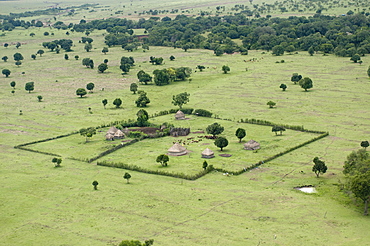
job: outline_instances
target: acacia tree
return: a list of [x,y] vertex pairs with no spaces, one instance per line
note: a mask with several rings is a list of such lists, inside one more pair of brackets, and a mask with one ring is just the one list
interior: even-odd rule
[[44,55],[44,50],[41,49],[37,51],[37,54],[41,55],[39,56],[41,57],[43,53]]
[[127,180],[127,183],[129,183],[129,178],[130,180],[131,176],[130,174],[126,172],[123,177],[123,178]]
[[173,99],[172,104],[176,106],[179,106],[180,109],[182,109],[182,105],[183,105],[189,102],[189,98],[190,94],[186,92],[181,93],[176,95],[173,95]]
[[[3,56],[2,59],[4,62],[7,62],[8,58],[8,56]],[[369,66],[369,70],[370,72],[370,68]],[[370,78],[370,75],[369,76]]]
[[326,166],[324,161],[322,161],[317,157],[316,157],[313,159],[314,165],[312,169],[312,170],[316,175],[317,179],[319,177],[320,173],[326,173],[327,169],[327,166]]
[[98,180],[97,182],[96,180],[92,182],[92,184],[94,188],[94,190],[97,190],[97,187],[99,183],[98,184]]
[[306,91],[311,88],[313,87],[313,83],[311,79],[307,77],[306,77],[302,79],[298,82],[301,87],[302,88]]
[[215,141],[214,144],[221,149],[222,152],[223,150],[223,148],[227,146],[228,146],[228,140],[226,138],[222,137],[218,137]]
[[360,146],[364,148],[366,152],[366,148],[369,147],[369,142],[367,141],[362,141],[360,145]]
[[240,143],[242,139],[246,136],[246,132],[245,129],[239,128],[237,129],[235,134],[238,139],[239,139],[239,143]]
[[106,56],[106,53],[110,52],[109,51],[107,47],[104,47],[102,50],[102,54],[103,52]]
[[3,69],[2,72],[2,74],[6,76],[7,78],[11,73],[12,72],[8,69]]
[[81,98],[88,93],[86,91],[84,88],[78,88],[76,91],[76,95],[80,96]]
[[132,93],[135,94],[136,94],[136,92],[138,89],[138,85],[135,83],[131,83],[130,87],[130,91],[134,92]]
[[119,98],[117,98],[113,101],[113,105],[117,106],[115,107],[118,108],[121,106],[122,102],[123,101]]
[[93,93],[93,90],[95,86],[94,83],[91,82],[86,85],[86,89],[89,90],[90,93]]
[[279,88],[281,88],[284,92],[287,88],[286,84],[281,84]]
[[160,155],[156,158],[156,162],[160,163],[163,167],[165,167],[169,164],[167,164],[169,160],[169,159],[168,155],[162,154]]
[[222,72],[223,70],[224,74],[226,74],[230,71],[230,67],[226,65],[223,65],[222,68]]
[[86,143],[88,142],[88,138],[90,138],[94,135],[96,134],[96,129],[94,127],[90,127],[88,128],[83,128],[79,130],[80,135],[86,137]]
[[19,61],[23,60],[24,59],[22,55],[23,54],[17,53],[16,52],[13,56],[14,60],[18,62]]
[[29,92],[29,93],[34,90],[34,82],[27,82],[25,85],[25,90]]
[[270,102],[267,102],[267,105],[270,107],[268,108],[273,108],[276,104],[276,103],[272,101],[268,101]]
[[213,138],[215,138],[217,134],[218,135],[220,134],[224,131],[224,127],[223,127],[219,124],[217,122],[207,126],[206,131],[208,134],[212,134],[213,136]]

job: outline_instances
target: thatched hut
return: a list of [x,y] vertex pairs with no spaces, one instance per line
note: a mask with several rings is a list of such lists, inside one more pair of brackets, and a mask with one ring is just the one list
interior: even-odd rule
[[176,142],[172,147],[168,149],[168,155],[175,156],[179,156],[188,154],[187,153],[187,149],[183,146],[180,144]]
[[248,141],[248,142],[244,144],[244,149],[249,150],[255,150],[260,149],[260,143],[258,143],[258,142],[254,140],[252,140]]
[[209,159],[214,157],[214,152],[209,149],[210,148],[206,148],[201,154],[202,154],[202,158],[206,158]]
[[185,118],[185,114],[181,111],[180,110],[176,112],[178,113],[175,114],[175,119],[178,120],[184,120]]
[[117,128],[113,126],[107,131],[107,132],[105,136],[106,140],[108,140],[121,139],[125,137],[125,135],[122,131]]

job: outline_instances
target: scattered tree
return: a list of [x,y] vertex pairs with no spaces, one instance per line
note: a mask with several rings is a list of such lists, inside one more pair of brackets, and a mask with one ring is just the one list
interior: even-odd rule
[[[368,215],[368,208],[370,200],[370,171],[365,172],[367,173],[361,173],[350,177],[349,184],[349,188],[352,193],[357,197],[361,199],[364,203],[364,216]],[[370,163],[370,161],[367,162]]]
[[[8,56],[3,56],[2,59],[4,62],[7,62],[8,58]],[[369,69],[370,71],[370,66]],[[370,75],[369,76],[370,78]]]
[[92,44],[90,43],[86,43],[84,47],[84,48],[88,53],[92,48]]
[[207,126],[206,131],[208,134],[212,134],[215,139],[216,135],[218,135],[222,133],[224,130],[224,126],[223,128],[220,124],[216,123],[214,123],[212,124]]
[[25,90],[29,92],[29,93],[34,90],[34,82],[27,82],[25,85]]
[[92,184],[94,188],[94,190],[97,190],[97,187],[99,183],[98,184],[98,180],[97,182],[96,180],[92,182]]
[[113,101],[113,105],[117,106],[115,107],[118,108],[121,106],[122,102],[123,101],[119,98],[117,98]]
[[78,57],[80,56],[76,55],[74,56],[75,60],[78,60],[80,58]]
[[370,156],[368,152],[364,149],[361,149],[357,151],[354,151],[347,156],[347,160],[344,163],[343,169],[343,173],[347,175],[354,175],[357,173],[364,173],[370,170]]
[[226,65],[223,65],[222,68],[222,72],[223,70],[224,74],[226,74],[230,71],[230,67]]
[[80,96],[81,98],[88,93],[86,91],[84,88],[78,88],[76,91],[76,95]]
[[137,100],[135,102],[138,108],[139,107],[145,107],[150,103],[150,99],[147,96],[146,92],[142,91],[140,91],[138,92],[139,96]]
[[304,78],[300,80],[299,79],[299,84],[301,87],[302,88],[306,91],[311,88],[313,87],[313,83],[311,79],[307,77]]
[[143,109],[141,109],[137,112],[136,116],[137,114],[137,125],[140,127],[148,126],[148,123],[149,115],[147,111]]
[[16,83],[17,82],[13,81],[10,83],[10,86],[14,89],[15,89]]
[[136,94],[136,92],[138,89],[138,85],[135,83],[131,83],[130,87],[130,91],[134,92],[132,93],[135,94]]
[[312,56],[313,56],[314,52],[315,52],[313,47],[311,46],[308,50],[309,55]]
[[270,107],[268,108],[273,108],[276,104],[276,103],[272,101],[268,101],[270,102],[267,102],[267,105]]
[[169,61],[174,61],[175,59],[175,58],[172,54],[169,59],[171,60]]
[[98,70],[100,73],[104,73],[104,71],[108,69],[108,65],[106,63],[102,63],[98,66]]
[[139,82],[144,83],[146,86],[147,84],[147,83],[152,81],[152,77],[147,73],[146,73],[142,70],[140,70],[137,74],[137,76],[139,80]]
[[197,65],[197,70],[198,68],[201,73],[205,68],[205,66],[201,65]]
[[15,64],[16,65],[19,67],[21,64],[22,66],[22,62],[20,61],[16,61]]
[[326,166],[324,161],[322,161],[317,157],[316,157],[313,159],[314,165],[312,169],[313,172],[315,173],[317,178],[319,177],[320,173],[325,174],[327,170],[327,166]]
[[360,146],[364,148],[366,152],[366,148],[369,147],[369,142],[367,141],[362,141],[360,145]]
[[300,75],[297,73],[293,73],[292,78],[291,76],[291,81],[295,83],[293,84],[295,84],[302,79],[302,75]]
[[172,104],[176,106],[180,106],[179,107],[181,110],[183,105],[188,103],[189,102],[189,98],[190,94],[186,92],[181,93],[176,95],[173,95],[173,99]]
[[126,172],[123,177],[123,178],[127,180],[127,183],[129,183],[129,178],[130,180],[131,176],[130,174]]
[[359,54],[355,54],[349,59],[352,61],[355,63],[356,63],[361,60],[361,58]]
[[14,60],[16,61],[20,61],[24,59],[25,58],[21,55],[23,54],[17,53],[16,52],[13,56]]
[[239,143],[240,143],[242,139],[246,136],[246,132],[245,129],[239,128],[236,130],[235,136],[239,139]]
[[204,161],[202,167],[205,171],[206,169],[208,166],[208,165],[207,161]]
[[156,158],[156,162],[160,163],[163,167],[165,167],[169,164],[167,164],[169,160],[169,159],[168,155],[162,154],[160,155]]
[[54,157],[52,160],[52,163],[54,163],[55,167],[60,167],[61,162],[62,164],[62,160],[63,159],[59,158]]
[[19,42],[16,43],[16,48],[18,49],[21,45],[21,43]]
[[91,82],[86,85],[86,89],[89,90],[90,93],[93,93],[93,90],[95,86],[94,83]]
[[102,54],[103,52],[106,56],[106,53],[110,52],[109,51],[107,47],[104,47],[102,50]]
[[273,47],[272,50],[272,54],[278,56],[280,56],[284,54],[284,47],[281,45],[277,45]]
[[86,66],[87,67],[91,66],[90,65],[90,58],[84,58],[82,61],[82,65]]
[[107,103],[108,105],[108,100],[107,99],[103,99],[102,102],[102,103],[104,107],[105,110]]
[[43,98],[40,94],[39,96],[37,96],[39,102],[41,102]]
[[68,54],[65,54],[64,57],[65,60],[68,60],[69,58]]
[[281,88],[284,92],[287,88],[287,85],[285,84],[281,84],[279,88]]
[[228,146],[228,140],[226,138],[222,137],[218,137],[215,141],[214,144],[221,149],[222,152],[223,150],[223,148],[227,146]]
[[32,54],[31,57],[34,61],[36,59],[36,55],[34,54]]
[[272,132],[275,132],[276,136],[278,131],[279,133],[280,131],[280,135],[282,135],[282,132],[286,130],[284,127],[280,126],[273,126],[272,128]]
[[44,55],[44,50],[41,49],[37,51],[37,54],[41,55],[39,56],[41,57],[43,53]]
[[7,78],[11,73],[12,72],[8,69],[3,69],[2,72],[2,74],[6,76]]
[[90,127],[88,128],[83,128],[79,130],[80,135],[86,137],[86,143],[88,142],[88,138],[90,138],[94,135],[96,134],[96,129],[94,127]]

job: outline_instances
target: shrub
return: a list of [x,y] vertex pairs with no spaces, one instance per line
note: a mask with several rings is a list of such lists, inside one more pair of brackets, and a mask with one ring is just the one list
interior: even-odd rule
[[196,109],[193,114],[196,115],[206,117],[211,117],[212,115],[212,113],[210,111],[202,109]]

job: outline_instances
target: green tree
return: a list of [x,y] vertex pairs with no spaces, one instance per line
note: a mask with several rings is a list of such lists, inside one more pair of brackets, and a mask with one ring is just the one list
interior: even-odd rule
[[349,188],[350,190],[356,197],[361,199],[364,203],[364,216],[368,215],[368,208],[370,200],[370,171],[365,172],[367,173],[360,173],[350,177],[349,180]]
[[361,60],[361,58],[359,54],[356,54],[352,55],[353,56],[349,59],[352,61],[355,63],[356,63]]
[[202,167],[205,171],[207,169],[208,165],[207,161],[204,161],[202,165]]
[[312,56],[313,56],[313,55],[315,51],[313,47],[311,46],[308,50],[309,55]]
[[68,60],[69,58],[68,54],[65,54],[64,57],[65,60]]
[[13,81],[10,83],[10,86],[14,89],[15,89],[16,83],[17,82]]
[[370,170],[370,156],[368,152],[364,149],[359,149],[361,150],[351,152],[347,157],[347,159],[344,163],[343,169],[343,173],[347,175],[354,175],[357,173],[364,173]]
[[8,69],[3,69],[2,72],[2,74],[6,76],[7,78],[11,73],[12,72]]
[[366,152],[366,148],[369,147],[369,142],[367,141],[362,141],[360,144],[360,146],[364,148]]
[[113,101],[113,105],[117,106],[115,107],[118,108],[121,106],[122,102],[123,101],[119,98],[117,98]]
[[39,56],[41,57],[43,53],[44,55],[44,50],[41,49],[37,51],[37,54],[41,55]]
[[276,136],[278,131],[279,133],[280,131],[280,135],[282,135],[282,132],[286,130],[284,127],[280,126],[273,126],[272,128],[272,132],[275,132]]
[[98,70],[101,74],[102,73],[106,70],[108,69],[108,65],[106,63],[102,63],[98,66]]
[[270,107],[268,108],[273,108],[276,104],[276,103],[272,101],[268,101],[270,102],[267,102],[267,105]]
[[55,167],[60,167],[61,162],[62,164],[62,160],[63,159],[59,158],[54,157],[52,160],[52,163],[54,163]]
[[102,50],[102,54],[103,52],[106,56],[106,53],[110,52],[109,51],[107,47],[104,47]]
[[223,150],[223,148],[227,146],[228,146],[228,140],[226,138],[222,137],[217,137],[214,143],[215,145],[221,149],[222,152]]
[[84,48],[88,53],[92,48],[92,44],[90,43],[86,43],[84,47]]
[[86,91],[84,88],[78,88],[76,91],[76,95],[80,96],[81,98],[88,93]]
[[175,59],[176,58],[172,55],[169,57],[170,61],[174,61]]
[[93,90],[95,86],[94,83],[91,82],[86,85],[86,89],[89,90],[90,93],[93,93]]
[[235,136],[239,139],[239,143],[240,143],[242,139],[246,136],[246,132],[245,129],[239,128],[236,130]]
[[307,77],[306,77],[302,79],[298,82],[301,87],[302,88],[306,91],[311,88],[313,87],[313,83],[311,79]]
[[226,65],[223,65],[222,68],[222,72],[223,70],[224,74],[226,74],[230,71],[230,67]]
[[91,58],[89,61],[89,66],[92,70],[94,67],[94,62]]
[[20,61],[24,59],[25,58],[21,55],[23,54],[17,53],[16,52],[13,56],[14,60],[16,61]]
[[284,54],[284,47],[280,45],[277,45],[273,47],[272,50],[272,54],[278,56],[280,56]]
[[98,180],[97,182],[96,180],[92,182],[92,184],[94,188],[94,190],[97,190],[97,187],[99,183],[98,184]]
[[139,80],[139,82],[144,83],[146,86],[147,84],[148,83],[152,81],[152,77],[147,73],[142,70],[141,70],[137,73],[137,77]]
[[212,134],[215,139],[216,135],[218,135],[222,133],[224,131],[224,127],[223,127],[219,124],[217,122],[207,126],[206,130],[207,134]]
[[19,42],[16,43],[16,48],[18,49],[21,45],[21,43]]
[[82,61],[82,65],[86,66],[87,67],[91,66],[90,65],[90,58],[84,58]]
[[166,167],[168,164],[169,159],[168,155],[162,154],[160,155],[156,158],[156,162],[160,163],[163,167]]
[[317,178],[319,177],[320,173],[325,174],[327,170],[327,166],[326,166],[324,161],[322,161],[317,157],[316,157],[313,159],[314,165],[312,169],[313,172],[315,173]]
[[131,83],[130,87],[130,91],[134,92],[132,93],[135,94],[136,94],[136,92],[138,89],[138,85],[135,83]]
[[120,67],[121,71],[122,69],[123,74],[127,74],[130,70],[131,66],[128,64],[121,64]]
[[76,55],[74,56],[75,60],[78,60],[80,58],[78,57],[80,56]]
[[138,108],[139,107],[145,107],[150,103],[150,99],[147,97],[147,93],[143,91],[140,91],[138,92],[139,96],[137,100],[135,102]]
[[127,180],[127,183],[129,183],[129,178],[130,180],[131,176],[130,174],[126,172],[123,177],[123,178]]
[[293,73],[292,78],[291,76],[291,81],[295,83],[293,84],[295,84],[302,79],[302,75],[300,75],[297,73]]
[[40,94],[39,96],[37,96],[39,102],[41,102],[43,98]]
[[279,88],[281,88],[284,92],[287,88],[287,85],[285,84],[281,84]]
[[103,99],[102,102],[102,103],[104,107],[105,110],[107,103],[108,105],[108,100],[107,99]]
[[29,93],[34,90],[34,82],[27,82],[25,85],[25,90],[29,92]]
[[32,54],[31,57],[34,61],[36,59],[36,55],[34,54]]
[[164,70],[155,70],[153,71],[154,77],[154,83],[158,86],[166,85],[170,83],[170,76],[166,70],[167,69],[162,69]]
[[172,104],[175,106],[179,106],[179,107],[181,110],[183,105],[188,103],[189,102],[189,98],[190,94],[186,92],[181,93],[176,95],[173,95],[173,99]]
[[[7,62],[8,58],[8,56],[3,56],[2,59],[4,62]],[[369,69],[370,71],[370,66]],[[369,76],[370,78],[370,75]]]
[[33,37],[35,36],[35,33],[31,32],[33,33],[30,33],[30,36]]
[[96,134],[96,129],[94,127],[90,127],[88,128],[83,128],[79,130],[80,135],[86,137],[86,143],[88,142],[88,138],[90,138],[94,135]]
[[141,109],[137,112],[136,116],[137,114],[137,125],[140,127],[148,126],[149,125],[148,123],[149,115],[147,111],[143,109]]
[[20,61],[16,61],[15,64],[16,65],[19,67],[21,64],[22,66],[22,62]]

